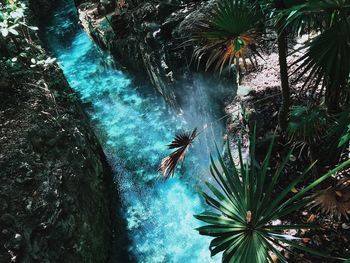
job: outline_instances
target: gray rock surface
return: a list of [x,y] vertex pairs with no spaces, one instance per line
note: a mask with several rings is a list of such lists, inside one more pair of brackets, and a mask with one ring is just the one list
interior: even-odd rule
[[[31,67],[30,57],[46,60],[47,56],[37,43],[36,36],[31,36],[35,41],[29,48],[23,38],[17,37],[17,47],[8,44],[8,57],[0,57],[0,208],[0,262],[106,262],[111,254],[112,234],[119,235],[119,231],[113,232],[114,225],[118,219],[113,211],[117,209],[116,204],[112,202],[112,173],[106,161],[105,156],[78,99],[67,83],[60,69],[54,64]],[[31,54],[12,61],[11,58],[20,52]]]
[[[104,14],[99,13],[98,5],[87,1],[79,6],[80,19],[84,27],[95,39],[98,44],[111,51],[117,61],[121,64],[141,81],[148,80],[163,96],[171,104],[177,105],[176,94],[181,92],[182,87],[191,82],[193,72],[197,71],[196,65],[191,62],[193,47],[185,44],[194,29],[194,25],[212,6],[213,2],[209,1],[160,1],[125,1],[123,8],[106,9]],[[234,86],[234,77],[230,76],[228,85]],[[220,81],[224,82],[228,79],[221,78]]]
[[[87,119],[61,73],[55,65],[42,74],[37,72],[26,73],[28,77],[20,76],[13,72],[1,75],[0,88],[2,97],[0,109],[0,262],[105,262],[109,254],[111,238],[110,205],[110,190],[107,185],[111,174],[100,145],[90,127]],[[0,72],[7,72],[3,67]]]

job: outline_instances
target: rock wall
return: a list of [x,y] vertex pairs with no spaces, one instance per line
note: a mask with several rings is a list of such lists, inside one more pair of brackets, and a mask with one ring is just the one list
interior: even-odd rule
[[[100,45],[111,51],[116,60],[140,80],[148,80],[165,98],[168,102],[176,104],[176,95],[181,92],[182,87],[191,82],[193,72],[197,71],[197,67],[191,61],[193,47],[185,44],[194,29],[194,23],[204,16],[213,5],[212,1],[159,1],[120,1],[116,7],[94,3],[89,1],[79,5],[80,19],[86,29]],[[230,87],[233,92],[235,76],[222,76],[218,81]]]
[[[47,58],[36,37],[32,36],[34,43],[27,44],[22,36],[18,36],[15,46],[9,42],[7,57],[0,58],[0,215],[0,262],[107,262],[111,254],[111,248],[113,227],[112,216],[115,224],[116,203],[112,203],[112,174],[100,145],[76,96],[67,83],[61,71],[55,63],[33,64],[31,57],[44,62]],[[19,53],[28,55],[18,56]]]
[[111,237],[110,208],[110,190],[106,184],[111,174],[99,144],[85,116],[59,70],[55,67],[42,74],[37,74],[28,79],[15,73],[2,74],[0,81],[1,100],[0,104],[0,178],[1,182],[0,187],[0,224],[1,228],[0,239],[0,262],[42,262],[106,262],[109,254]]
[[53,7],[58,0],[26,0],[24,1],[22,0],[26,5],[30,7],[32,14],[37,18],[41,17],[46,16]]

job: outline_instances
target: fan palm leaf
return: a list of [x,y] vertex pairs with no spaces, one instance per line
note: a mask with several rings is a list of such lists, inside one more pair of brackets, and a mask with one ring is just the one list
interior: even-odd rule
[[336,217],[340,218],[342,216],[349,220],[350,208],[350,186],[342,189],[337,189],[341,187],[330,187],[326,189],[319,191],[313,195],[312,200],[311,207],[316,207],[322,212],[330,215]]
[[327,133],[327,129],[333,124],[336,123],[327,115],[326,111],[321,108],[313,106],[294,106],[291,111],[287,130],[287,134],[289,138],[293,141],[311,144],[319,142],[324,138]]
[[271,15],[273,21],[276,21],[278,19],[282,19],[282,28],[288,28],[288,32],[299,35],[303,33],[309,33],[315,30],[320,30],[322,31],[330,26],[338,14],[338,11],[343,10],[349,7],[349,3],[345,0],[301,0],[279,1],[284,3],[284,7],[279,10],[273,10],[271,7],[271,2],[275,2],[274,0],[267,0],[264,2],[270,2],[270,4],[267,9],[271,13],[272,10],[273,15]]
[[327,80],[332,81],[332,85],[335,89],[338,86],[345,86],[348,81],[350,70],[350,64],[349,60],[350,52],[350,20],[346,19],[345,23],[338,22],[313,39],[310,43],[306,45],[306,52],[303,56],[293,63],[293,65],[302,62],[295,71],[302,69],[304,70],[300,73],[300,78],[304,73],[311,72],[305,84],[310,84],[310,81],[317,79],[318,74],[322,76],[314,85],[318,85],[323,80]]
[[194,60],[198,62],[198,67],[203,56],[207,58],[205,68],[207,70],[213,65],[215,65],[215,69],[221,72],[226,64],[231,65],[233,62],[237,64],[241,60],[245,66],[247,58],[253,63],[252,57],[259,54],[256,49],[257,40],[259,35],[258,23],[261,21],[261,15],[256,6],[245,0],[220,0],[210,13],[206,14],[205,18],[197,22],[195,29],[190,41],[196,45],[193,54]]
[[[310,14],[321,12],[323,16],[323,27],[320,34],[315,37],[302,48],[304,53],[301,57],[294,62],[291,66],[298,65],[292,74],[298,73],[296,81],[308,74],[305,80],[303,88],[311,87],[316,89],[322,84],[326,89],[326,100],[328,108],[332,107],[336,109],[341,96],[341,92],[346,92],[346,86],[349,81],[350,69],[350,19],[349,15],[350,9],[350,5],[348,1],[344,0],[327,0],[319,1],[311,0],[302,5],[294,7],[287,11],[289,14],[286,20],[286,25],[292,24],[297,21],[301,21]],[[346,98],[350,95],[346,93]]]
[[316,30],[321,30],[328,28],[332,23],[338,19],[342,12],[348,12],[350,7],[350,3],[346,0],[307,0],[309,1],[301,0],[297,1],[291,1],[290,5],[287,9],[280,13],[286,17],[284,26],[292,27],[294,32],[301,32],[303,29],[308,28]]
[[285,245],[320,256],[328,256],[322,253],[307,247],[298,242],[299,238],[288,235],[284,231],[291,229],[308,229],[317,227],[311,224],[284,224],[276,225],[272,223],[274,220],[282,218],[298,210],[308,203],[309,199],[303,198],[309,191],[328,178],[350,164],[350,160],[346,161],[294,195],[290,196],[292,189],[307,175],[311,168],[307,168],[303,174],[299,176],[282,191],[275,195],[274,190],[277,186],[283,170],[292,153],[291,149],[274,173],[269,175],[270,160],[272,155],[273,141],[270,146],[266,157],[262,163],[258,164],[254,157],[255,135],[252,140],[250,154],[250,162],[243,163],[242,153],[240,143],[238,147],[240,159],[240,167],[236,166],[228,146],[229,164],[225,164],[218,150],[218,164],[211,158],[210,171],[216,183],[206,183],[210,193],[201,192],[208,205],[217,212],[207,211],[194,217],[208,224],[198,228],[199,234],[214,237],[209,246],[212,256],[222,251],[222,262],[243,263],[257,263],[274,262],[270,254],[271,252],[282,262],[288,261],[278,248],[287,249]]
[[186,154],[190,146],[193,142],[197,135],[197,127],[190,132],[184,132],[177,134],[172,142],[168,145],[167,145],[169,149],[176,149],[175,151],[168,156],[163,159],[160,164],[158,170],[165,179],[172,177],[178,164],[182,161],[183,162]]

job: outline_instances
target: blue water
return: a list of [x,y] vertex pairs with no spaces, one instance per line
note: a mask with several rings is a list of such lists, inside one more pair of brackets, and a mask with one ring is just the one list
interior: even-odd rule
[[[220,262],[220,256],[211,259],[208,247],[211,239],[200,235],[193,229],[199,226],[200,222],[193,218],[193,214],[202,212],[206,206],[197,191],[203,184],[203,180],[211,180],[208,171],[209,149],[213,147],[208,141],[220,141],[221,125],[213,121],[219,116],[214,116],[211,112],[212,105],[204,81],[198,76],[191,89],[184,95],[186,99],[183,108],[183,114],[178,114],[167,107],[159,94],[149,87],[135,85],[132,78],[115,67],[109,54],[100,50],[83,30],[78,27],[72,1],[63,1],[43,30],[43,41],[57,59],[69,83],[87,106],[87,111],[95,126],[96,132],[101,141],[108,159],[116,174],[115,179],[122,205],[122,215],[126,222],[128,234],[131,241],[129,249],[138,262],[179,262],[187,263]],[[191,148],[183,169],[178,169],[172,179],[166,181],[158,180],[157,167],[162,158],[169,154],[165,145],[170,142],[176,131],[183,129],[202,128],[205,124],[209,125]]]

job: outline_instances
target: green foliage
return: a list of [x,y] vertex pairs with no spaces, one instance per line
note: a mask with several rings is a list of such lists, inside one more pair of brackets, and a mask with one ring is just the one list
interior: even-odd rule
[[332,136],[334,134],[338,140],[338,147],[346,147],[346,144],[349,142],[350,138],[350,109],[347,109],[340,113],[337,117],[337,121],[336,125],[332,128],[331,132]]
[[343,134],[339,141],[338,147],[342,147],[343,146],[348,142],[349,142],[350,138],[350,123],[347,127],[347,129],[346,133]]
[[331,121],[327,114],[325,110],[319,107],[315,106],[295,106],[291,109],[289,122],[287,130],[287,134],[289,138],[295,142],[300,142],[304,143],[311,144],[319,142],[321,138],[325,136]]
[[350,6],[349,2],[346,0],[326,0],[321,1],[317,0],[309,0],[307,1],[303,0],[295,1],[288,1],[290,2],[287,10],[283,11],[283,13],[286,17],[285,26],[291,26],[298,31],[300,31],[306,27],[310,27],[316,30],[319,29],[319,30],[327,28],[335,21],[339,20],[344,13],[342,12],[347,12]]
[[22,3],[13,3],[11,4],[9,3],[4,6],[3,7],[0,3],[0,30],[1,36],[5,38],[9,35],[19,36],[19,32],[18,30],[22,27],[25,27],[29,29],[35,31],[39,28],[28,25],[25,20],[25,12],[26,6]]
[[304,178],[311,168],[307,169],[279,193],[274,193],[283,170],[290,157],[292,150],[286,155],[274,174],[270,174],[269,165],[272,153],[273,141],[271,144],[265,159],[261,165],[256,162],[255,157],[255,135],[251,143],[250,162],[243,163],[241,147],[239,144],[240,167],[236,167],[229,148],[229,165],[225,164],[218,150],[219,167],[212,157],[210,171],[217,184],[206,182],[211,194],[203,192],[202,194],[208,204],[218,212],[207,211],[194,217],[208,224],[198,228],[200,234],[214,237],[210,245],[212,256],[223,251],[223,257],[222,262],[243,263],[258,263],[273,262],[269,252],[274,253],[282,263],[288,261],[276,248],[288,245],[297,249],[320,256],[327,256],[322,253],[301,245],[296,237],[287,235],[285,231],[291,229],[310,229],[316,226],[308,224],[290,224],[274,225],[273,221],[289,215],[301,208],[307,203],[308,199],[303,198],[307,193],[322,182],[350,164],[350,159],[327,173],[308,186],[302,189],[293,196],[289,196],[293,188]]
[[5,67],[10,68],[15,71],[23,67],[28,69],[28,67],[46,69],[50,67],[55,61],[55,59],[42,55],[37,54],[42,54],[41,47],[35,44],[35,42],[31,33],[38,30],[38,27],[27,25],[26,11],[26,7],[23,3],[12,1],[4,5],[0,5],[0,63],[3,63]]
[[213,10],[206,15],[202,20],[197,23],[195,31],[192,36],[191,40],[195,45],[195,49],[193,55],[194,59],[200,64],[202,57],[207,55],[206,62],[206,70],[215,64],[215,69],[221,72],[226,63],[230,66],[234,61],[237,65],[241,59],[244,65],[246,65],[246,59],[252,60],[252,56],[259,55],[256,49],[256,44],[259,33],[259,23],[262,17],[257,6],[246,0],[221,0],[214,6]]
[[317,23],[318,28],[322,32],[303,47],[304,51],[303,56],[292,64],[292,66],[298,64],[297,68],[294,72],[298,72],[299,78],[303,78],[307,72],[308,76],[305,81],[304,87],[318,88],[320,83],[326,87],[326,98],[328,110],[337,109],[340,98],[340,94],[346,87],[349,80],[350,68],[350,19],[349,15],[350,9],[350,3],[346,0],[334,0],[322,1],[310,0],[301,5],[294,6],[287,11],[286,25],[295,24],[300,26],[311,21],[316,21],[312,18],[316,14],[322,17],[321,23]]

